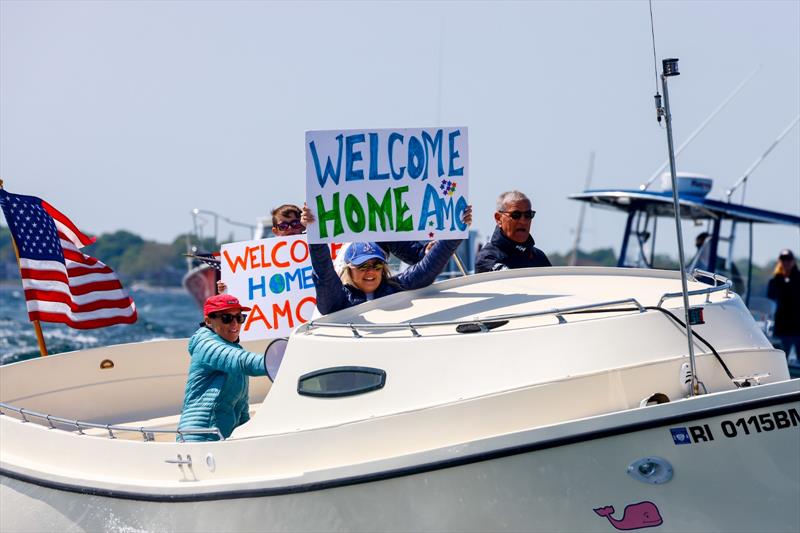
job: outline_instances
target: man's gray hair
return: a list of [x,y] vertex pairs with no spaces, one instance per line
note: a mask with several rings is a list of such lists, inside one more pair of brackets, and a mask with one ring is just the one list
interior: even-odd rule
[[501,193],[497,199],[496,209],[499,213],[503,211],[507,203],[521,201],[528,201],[530,204],[530,199],[523,193],[517,190],[514,190]]

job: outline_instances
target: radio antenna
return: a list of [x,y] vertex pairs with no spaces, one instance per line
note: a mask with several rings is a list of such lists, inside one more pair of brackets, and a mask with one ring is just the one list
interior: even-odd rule
[[[649,0],[649,5],[651,29],[654,67],[654,77],[656,92],[654,97],[657,110],[661,108],[661,97],[659,90],[657,64],[657,59],[654,29],[654,23],[652,5],[652,0]],[[658,114],[657,119],[660,125],[662,118],[660,114]]]

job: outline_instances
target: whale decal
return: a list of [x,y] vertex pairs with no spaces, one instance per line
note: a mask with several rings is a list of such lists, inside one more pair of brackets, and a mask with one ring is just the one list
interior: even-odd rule
[[619,520],[615,519],[611,516],[615,511],[613,505],[593,509],[596,514],[607,519],[615,529],[625,531],[652,527],[656,527],[662,524],[663,520],[656,505],[649,501],[644,501],[638,503],[627,505],[624,510],[623,517]]

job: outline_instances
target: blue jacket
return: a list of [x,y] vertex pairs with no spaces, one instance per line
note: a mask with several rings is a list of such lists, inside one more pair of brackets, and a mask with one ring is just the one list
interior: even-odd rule
[[[195,332],[189,341],[188,348],[191,357],[179,429],[218,428],[225,438],[229,437],[233,429],[249,420],[249,380],[247,376],[257,376],[266,375],[264,355],[246,351],[239,344],[227,342],[209,328],[203,326]],[[216,435],[186,435],[184,440],[191,441],[219,440]]]
[[[320,244],[309,245],[317,298],[317,309],[324,315],[365,302],[367,298],[362,291],[350,285],[344,285],[334,269],[327,245]],[[422,288],[431,284],[446,266],[449,259],[462,240],[446,240],[437,242],[421,260],[401,273],[389,279],[384,279],[373,294],[373,298],[378,298],[401,291]]]

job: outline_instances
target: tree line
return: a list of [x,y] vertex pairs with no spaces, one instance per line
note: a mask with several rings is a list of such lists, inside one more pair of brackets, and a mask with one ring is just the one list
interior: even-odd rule
[[[129,285],[134,282],[143,283],[157,287],[180,287],[182,278],[187,270],[186,254],[189,242],[202,252],[217,251],[221,245],[212,238],[205,238],[200,241],[188,234],[180,234],[170,243],[161,243],[144,239],[140,236],[125,230],[101,234],[95,243],[83,249],[85,253],[99,259],[116,271],[124,285]],[[0,280],[15,280],[20,278],[8,228],[4,226],[0,228]],[[618,262],[613,248],[602,248],[591,251],[578,250],[577,265],[598,266],[615,266]],[[765,296],[767,282],[772,276],[773,265],[758,266],[753,264],[752,295]],[[655,268],[674,270],[678,268],[677,260],[665,255],[657,255],[654,259]],[[567,265],[570,253],[548,253],[553,266]],[[739,271],[746,276],[747,268],[746,261],[741,260],[736,262]]]
[[[144,239],[140,236],[125,230],[119,230],[112,233],[105,233],[99,236],[95,243],[82,249],[87,254],[100,260],[114,270],[125,286],[137,282],[159,287],[180,286],[183,275],[187,272],[187,261],[184,255],[188,249],[187,243],[193,244],[201,251],[212,251],[220,249],[213,239],[204,239],[199,242],[187,234],[178,235],[171,243],[161,243]],[[20,279],[9,229],[3,226],[0,230],[0,279]]]

